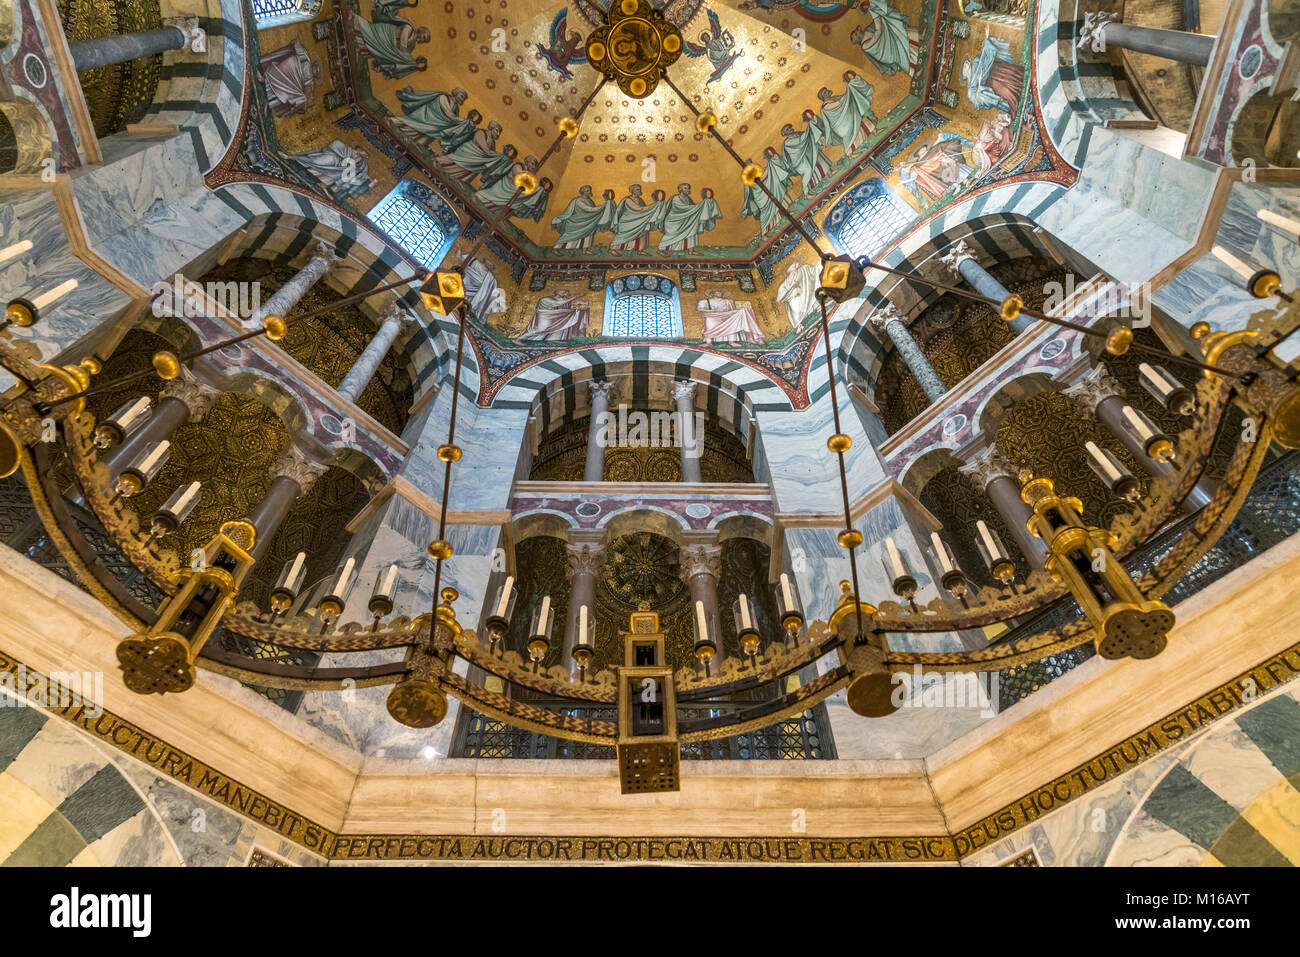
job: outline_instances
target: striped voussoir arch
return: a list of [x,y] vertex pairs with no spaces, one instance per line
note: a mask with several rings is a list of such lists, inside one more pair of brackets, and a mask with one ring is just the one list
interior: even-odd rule
[[158,87],[152,104],[139,123],[148,126],[174,126],[191,139],[200,171],[208,172],[223,158],[239,129],[245,84],[245,8],[241,0],[207,0],[208,15],[198,15],[198,25],[206,34],[206,52],[199,54],[186,52],[165,54]]
[[694,398],[696,408],[729,428],[747,446],[749,427],[757,411],[792,411],[792,405],[777,383],[750,365],[682,346],[636,344],[623,346],[601,346],[555,355],[528,369],[502,389],[491,405],[495,408],[525,408],[538,418],[538,435],[545,435],[565,422],[587,414],[590,408],[587,383],[592,381],[630,380],[632,389],[619,392],[618,400],[632,406],[643,406],[652,396],[652,379],[689,380],[698,383]]
[[1114,66],[1102,55],[1080,50],[1076,44],[1087,12],[1109,12],[1113,6],[1106,0],[1045,0],[1039,7],[1036,25],[1035,54],[1035,89],[1046,132],[1063,158],[1077,169],[1083,166],[1093,125],[1139,122],[1149,125],[1150,119],[1134,102],[1122,67]]
[[[1028,257],[1052,257],[1052,251],[1035,230],[1034,219],[1064,193],[1063,187],[1047,183],[1024,183],[990,190],[948,209],[913,230],[879,260],[886,265],[951,285],[959,284],[957,279],[939,260],[955,242],[964,240],[984,267]],[[832,345],[842,379],[872,395],[881,364],[892,344],[868,321],[873,312],[888,303],[896,306],[909,323],[943,294],[927,285],[873,269],[867,273],[867,288],[861,298],[838,309],[831,320]],[[812,368],[819,381],[815,388],[810,380],[810,398],[816,402],[830,387],[825,381],[825,357],[820,349]]]
[[[316,240],[330,245],[342,261],[330,270],[326,280],[341,297],[357,295],[402,278],[416,278],[424,272],[379,232],[346,213],[297,191],[265,183],[238,183],[221,187],[215,192],[222,201],[246,219],[247,226],[227,256],[254,256],[285,262],[300,262]],[[419,296],[417,282],[391,292],[419,321],[415,328],[403,332],[394,345],[409,367],[416,399],[451,375],[458,324],[447,316],[427,310]],[[478,393],[478,368],[471,348],[464,352],[461,392],[472,401]]]

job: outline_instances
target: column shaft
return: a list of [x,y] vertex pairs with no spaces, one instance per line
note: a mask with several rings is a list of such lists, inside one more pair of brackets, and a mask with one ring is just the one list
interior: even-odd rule
[[905,364],[916,378],[929,399],[933,402],[939,401],[948,390],[933,368],[906,326],[900,319],[893,318],[885,323],[885,330],[897,349]]
[[612,383],[602,382],[598,383],[592,382],[590,389],[590,417],[584,474],[584,481],[597,482],[604,480],[604,465],[605,441],[601,424],[608,412],[610,394],[612,387]]
[[1216,38],[1212,36],[1180,31],[1160,29],[1113,22],[1105,25],[1102,35],[1106,46],[1113,46],[1202,67],[1207,67],[1213,50]]
[[155,405],[148,420],[120,444],[109,451],[104,461],[109,470],[110,478],[115,480],[120,473],[141,450],[154,443],[170,438],[178,428],[189,420],[189,408],[183,400],[170,396],[161,396]]
[[694,383],[689,384],[690,388],[683,388],[687,383],[680,383],[674,394],[675,404],[678,420],[682,473],[684,483],[702,483],[701,456],[704,436],[695,434],[694,404],[693,400]]
[[176,26],[168,26],[159,29],[92,39],[70,44],[69,48],[76,70],[81,71],[116,64],[159,53],[183,48],[189,42],[185,31]]
[[[961,276],[980,294],[1000,302],[1011,296],[1011,292],[973,258],[963,258],[958,261],[957,269]],[[1026,331],[1033,322],[1028,318],[1021,315],[1009,324],[1015,333],[1020,334]]]
[[297,480],[285,475],[278,475],[273,479],[266,495],[250,516],[249,520],[256,528],[256,539],[251,554],[256,559],[260,558],[265,552],[278,529],[291,510],[301,488]]
[[401,329],[402,319],[397,313],[388,313],[384,318],[379,329],[337,388],[338,393],[353,402],[357,400],[373,377],[376,370],[392,346]]
[[1040,569],[1044,567],[1047,550],[1046,543],[1028,531],[1026,523],[1033,510],[1020,498],[1018,483],[1008,475],[999,475],[991,479],[986,486],[986,494],[1006,524],[1016,544],[1033,568]]
[[291,310],[317,281],[324,276],[334,261],[333,257],[327,249],[322,246],[298,272],[279,289],[247,320],[246,325],[250,327],[260,327],[265,316],[273,314],[283,316]]
[[[1127,404],[1121,397],[1112,395],[1102,399],[1095,407],[1095,416],[1130,453],[1142,468],[1157,479],[1168,479],[1177,468],[1171,463],[1158,461],[1147,454],[1144,446],[1124,424],[1123,410]],[[1183,510],[1190,515],[1208,505],[1214,491],[1203,478],[1198,481],[1182,504]]]

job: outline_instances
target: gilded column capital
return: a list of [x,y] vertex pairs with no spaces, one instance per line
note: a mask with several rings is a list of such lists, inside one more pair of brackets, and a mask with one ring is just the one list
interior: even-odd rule
[[958,467],[958,471],[974,480],[982,490],[995,479],[1001,477],[1017,480],[1019,469],[1009,461],[995,444],[991,444],[964,464]]
[[718,581],[721,573],[721,547],[716,545],[697,544],[684,546],[680,550],[681,571],[683,579],[688,582],[697,575],[707,575]]
[[201,381],[183,365],[179,375],[165,384],[160,393],[160,397],[173,398],[183,402],[188,410],[189,421],[197,422],[202,420],[222,394],[221,390],[212,387]]
[[273,463],[271,471],[272,478],[287,477],[297,483],[300,489],[299,494],[305,494],[312,486],[317,478],[327,470],[328,466],[309,457],[292,440]]
[[1069,397],[1083,407],[1090,413],[1105,399],[1111,397],[1123,397],[1123,387],[1110,374],[1104,365],[1099,363],[1075,383],[1063,390],[1062,394]]

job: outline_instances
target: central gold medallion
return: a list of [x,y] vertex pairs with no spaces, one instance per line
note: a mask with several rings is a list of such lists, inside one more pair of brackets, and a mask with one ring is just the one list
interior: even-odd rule
[[606,24],[591,34],[585,47],[589,63],[609,80],[613,80],[625,94],[641,100],[655,90],[666,68],[680,57],[682,50],[681,34],[677,27],[667,20],[645,0],[619,0],[611,5]]

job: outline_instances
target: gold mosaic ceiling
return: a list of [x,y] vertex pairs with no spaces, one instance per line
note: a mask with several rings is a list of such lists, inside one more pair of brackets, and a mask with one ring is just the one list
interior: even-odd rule
[[[874,89],[872,109],[883,131],[887,115],[908,96],[912,81],[907,67],[885,75],[854,40],[854,29],[874,23],[862,0],[820,5],[835,11],[826,22],[807,18],[797,11],[805,5],[768,0],[773,9],[761,10],[750,0],[709,3],[675,0],[666,14],[680,25],[688,48],[669,72],[676,85],[718,116],[719,128],[740,154],[760,161],[767,146],[781,150],[785,123],[802,132],[807,112],[820,109],[819,89],[838,97],[845,91],[845,71],[853,71]],[[431,40],[416,43],[410,55],[427,58],[426,68],[392,79],[369,67],[359,89],[371,88],[376,112],[403,117],[398,91],[409,87],[418,92],[466,90],[460,116],[481,113],[480,130],[496,121],[502,130],[495,147],[515,146],[520,159],[542,155],[555,136],[557,118],[575,111],[594,86],[599,75],[583,61],[581,44],[593,26],[577,3],[562,7],[552,0],[429,0],[392,11],[416,28],[427,28]],[[540,174],[553,182],[549,203],[537,222],[518,217],[512,221],[537,247],[549,247],[559,236],[550,223],[588,185],[597,204],[608,189],[621,201],[632,183],[641,183],[647,202],[657,189],[673,197],[680,183],[689,183],[697,203],[710,188],[721,210],[721,220],[699,238],[700,245],[736,252],[759,239],[758,221],[742,216],[743,190],[736,165],[717,144],[696,133],[693,116],[664,83],[643,101],[624,96],[611,82],[584,115],[576,139],[565,142]],[[933,25],[920,24],[921,0],[890,0],[889,9],[906,17],[915,47],[928,47]],[[416,160],[430,167],[442,150],[436,144],[428,148],[389,119],[385,125],[406,142]],[[852,165],[840,147],[827,144],[824,154],[834,170],[815,190],[822,194]],[[729,56],[708,55],[704,34],[721,35]],[[380,15],[369,0],[358,0],[348,16],[367,19]],[[802,195],[796,178],[789,196]]]

